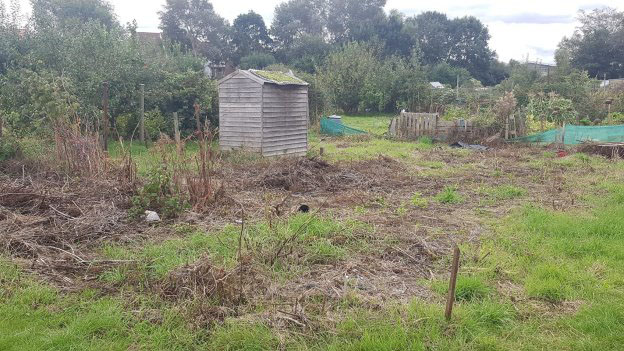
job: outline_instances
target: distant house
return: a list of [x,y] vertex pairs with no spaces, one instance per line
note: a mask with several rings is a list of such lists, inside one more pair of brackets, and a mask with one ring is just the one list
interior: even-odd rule
[[554,73],[555,69],[556,69],[556,65],[550,64],[546,64],[539,62],[528,62],[524,65],[530,70],[538,72],[539,75],[543,77],[550,76],[550,74]]
[[235,71],[231,65],[208,62],[204,66],[204,73],[212,79],[218,80],[223,78],[229,74],[233,73]]
[[432,88],[437,89],[443,89],[444,87],[444,85],[442,83],[438,82],[430,82],[430,86],[431,84]]
[[619,78],[621,79],[615,79],[605,80],[601,81],[600,86],[601,88],[610,89],[624,89],[624,78]]
[[136,34],[137,36],[137,40],[141,43],[147,44],[149,43],[154,44],[160,46],[162,43],[162,36],[160,32],[138,32]]

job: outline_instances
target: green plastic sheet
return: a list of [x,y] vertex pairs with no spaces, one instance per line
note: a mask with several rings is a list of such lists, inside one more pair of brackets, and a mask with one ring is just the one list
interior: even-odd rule
[[336,136],[345,136],[354,135],[367,134],[367,132],[353,128],[347,126],[335,120],[328,118],[322,118],[320,122],[321,130],[321,134]]
[[586,141],[607,142],[624,142],[624,125],[604,126],[582,126],[566,125],[563,127],[528,136],[511,139],[515,142],[538,143],[548,144],[555,143],[562,143],[566,145],[575,145],[580,144]]

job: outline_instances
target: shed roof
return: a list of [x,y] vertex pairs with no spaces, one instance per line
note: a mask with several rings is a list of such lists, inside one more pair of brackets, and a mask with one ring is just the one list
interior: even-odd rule
[[261,84],[289,85],[307,86],[309,84],[293,75],[286,73],[274,71],[252,70],[238,70],[233,73],[225,77],[219,81],[219,85],[220,84],[228,80],[237,74],[242,74],[255,81]]

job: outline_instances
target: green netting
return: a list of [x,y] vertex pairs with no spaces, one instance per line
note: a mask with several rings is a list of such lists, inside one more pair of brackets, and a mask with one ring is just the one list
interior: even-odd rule
[[624,125],[606,126],[579,126],[567,125],[564,127],[528,136],[511,139],[515,142],[542,143],[548,144],[551,143],[563,143],[567,145],[572,145],[579,144],[585,141],[612,142],[624,142]]
[[347,126],[341,123],[331,119],[327,118],[322,118],[320,122],[321,130],[321,134],[331,135],[336,136],[344,136],[353,135],[366,134],[367,132],[353,128]]

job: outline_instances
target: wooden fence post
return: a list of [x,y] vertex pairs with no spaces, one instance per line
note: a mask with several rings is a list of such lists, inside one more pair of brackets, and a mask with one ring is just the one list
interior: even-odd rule
[[145,134],[144,113],[144,90],[145,84],[140,84],[140,122],[139,131],[140,141],[145,144]]
[[449,287],[446,308],[445,317],[448,322],[451,319],[453,306],[455,299],[455,293],[456,283],[459,265],[460,249],[455,245],[453,259],[451,270],[451,274],[449,283]]
[[174,136],[176,144],[176,148],[179,156],[181,153],[181,141],[179,127],[178,112],[173,112],[174,132]]
[[103,105],[103,126],[102,124],[103,132],[103,148],[105,152],[108,150],[109,125],[109,82],[103,82],[102,107]]

